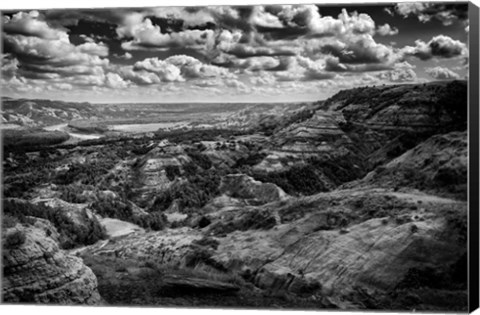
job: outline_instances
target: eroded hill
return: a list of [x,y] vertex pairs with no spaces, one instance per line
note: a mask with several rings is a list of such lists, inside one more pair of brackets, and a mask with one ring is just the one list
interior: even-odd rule
[[[148,137],[105,139],[82,142],[77,145],[55,145],[26,150],[12,149],[4,153],[4,215],[7,233],[3,235],[5,260],[19,251],[28,253],[33,238],[53,240],[65,255],[81,257],[98,281],[72,293],[79,299],[51,299],[45,302],[81,303],[87,289],[95,296],[96,289],[108,304],[231,306],[422,310],[465,310],[467,305],[466,233],[467,229],[467,182],[466,83],[455,82],[373,87],[343,91],[324,102],[309,105],[293,115],[269,116],[253,120],[248,129],[183,130],[158,132]],[[42,288],[30,294],[3,295],[7,301],[40,301]],[[20,275],[12,269],[6,276],[20,283],[33,277],[26,268]]]

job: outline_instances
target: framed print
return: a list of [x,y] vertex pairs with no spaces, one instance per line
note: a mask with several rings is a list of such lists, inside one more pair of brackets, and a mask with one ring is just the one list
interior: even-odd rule
[[265,309],[369,311],[468,312],[478,308],[478,7],[471,2],[437,2],[211,5],[81,8],[26,8],[2,10],[1,114],[2,154],[1,186],[2,298],[4,304]]

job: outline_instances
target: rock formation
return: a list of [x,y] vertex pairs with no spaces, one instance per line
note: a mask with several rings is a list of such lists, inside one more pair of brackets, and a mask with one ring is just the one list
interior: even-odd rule
[[[23,226],[19,224],[2,232],[2,237],[4,245],[2,252],[3,264],[2,294],[4,302],[13,303],[71,304],[100,304],[101,298],[97,289],[97,279],[91,270],[85,266],[80,258],[68,254],[60,249],[55,241],[47,235],[45,230],[34,226]],[[16,237],[20,237],[19,241],[12,241]]]

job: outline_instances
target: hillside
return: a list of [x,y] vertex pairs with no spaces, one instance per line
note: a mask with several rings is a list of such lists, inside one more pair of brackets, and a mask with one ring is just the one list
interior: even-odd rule
[[[89,277],[92,270],[97,281],[75,287],[74,298],[65,299],[62,292],[45,302],[98,303],[97,291],[108,305],[141,305],[306,308],[465,311],[467,307],[467,267],[466,263],[468,142],[466,129],[467,87],[464,81],[370,87],[342,91],[325,101],[293,107],[284,104],[255,111],[249,107],[232,113],[232,121],[240,122],[249,128],[227,128],[233,124],[200,129],[160,130],[148,135],[108,137],[74,143],[46,144],[39,147],[6,147],[4,154],[4,232],[2,236],[7,262],[19,252],[29,252],[34,236],[57,247],[50,250],[61,259],[82,258],[75,266]],[[14,291],[11,285],[3,289],[7,301],[39,301],[44,295],[40,290],[34,292]],[[6,275],[8,282],[15,283],[42,276],[27,268],[16,274],[12,268]],[[58,267],[53,274],[70,271]]]

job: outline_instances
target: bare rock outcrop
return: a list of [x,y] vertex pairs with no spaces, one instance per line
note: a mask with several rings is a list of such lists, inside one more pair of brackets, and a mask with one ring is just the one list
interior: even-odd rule
[[3,263],[2,295],[4,302],[13,303],[19,303],[65,304],[63,305],[78,304],[89,305],[101,303],[101,298],[97,290],[97,281],[96,277],[80,258],[70,255],[59,249],[58,244],[51,238],[47,236],[45,230],[35,226],[25,226],[18,224],[14,227],[4,230],[2,234],[4,246],[2,251]]
[[270,183],[263,183],[252,178],[244,174],[231,174],[222,178],[222,181],[220,185],[220,191],[228,196],[235,198],[250,200],[255,203],[260,204],[264,204],[269,202],[283,200],[287,198],[287,194],[280,188],[274,184]]
[[466,132],[452,132],[447,134],[439,135],[434,136],[386,164],[377,168],[360,181],[348,184],[352,186],[356,184],[371,185],[394,188],[398,186],[403,186],[416,188],[425,191],[431,191],[466,200],[467,196],[468,152],[468,141]]

